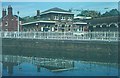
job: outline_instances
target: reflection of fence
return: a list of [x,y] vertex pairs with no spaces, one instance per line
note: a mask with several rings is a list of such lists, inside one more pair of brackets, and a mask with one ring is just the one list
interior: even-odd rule
[[118,32],[81,32],[83,33],[79,32],[81,33],[67,32],[18,32],[20,33],[16,32],[2,32],[1,34],[2,38],[20,38],[35,39],[49,39],[64,40],[94,40],[98,41],[96,40],[101,41],[118,41],[118,34],[119,36]]
[[46,58],[31,57],[24,57],[26,56],[22,57],[24,56],[19,56],[7,55],[3,55],[2,58],[3,58],[2,61],[5,62],[9,62],[16,63],[20,64],[25,62],[28,63],[32,63],[32,64],[46,67],[50,67],[58,69],[60,68],[61,69],[67,69],[75,67],[74,66],[74,62],[69,60],[58,59]]

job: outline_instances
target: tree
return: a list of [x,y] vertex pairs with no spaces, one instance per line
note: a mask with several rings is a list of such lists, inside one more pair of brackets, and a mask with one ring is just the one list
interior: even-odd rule
[[79,14],[76,16],[85,16],[94,18],[102,16],[101,15],[101,13],[93,10],[84,10]]
[[31,16],[25,16],[27,17],[23,17],[25,23],[26,22],[30,22],[37,21],[37,19],[34,19],[34,16],[29,17]]
[[107,11],[100,16],[104,17],[112,16],[116,16],[120,15],[120,13],[117,9],[113,9],[108,12],[109,11]]

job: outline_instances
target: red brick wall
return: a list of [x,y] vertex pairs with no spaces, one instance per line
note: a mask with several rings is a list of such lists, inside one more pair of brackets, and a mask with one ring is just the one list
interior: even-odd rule
[[[5,31],[6,31],[6,29],[9,31],[17,31],[18,23],[18,18],[15,16],[11,16],[7,15],[7,16],[3,18],[2,25],[2,30]],[[8,23],[7,27],[6,25],[5,27],[7,21]],[[20,28],[21,30],[21,25]]]

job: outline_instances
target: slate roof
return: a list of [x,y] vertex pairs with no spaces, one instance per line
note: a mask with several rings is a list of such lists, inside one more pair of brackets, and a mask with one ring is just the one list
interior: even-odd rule
[[69,11],[61,9],[62,8],[55,7],[50,9],[49,9],[41,13],[52,11],[66,12],[70,12]]
[[107,24],[112,23],[116,23],[120,21],[118,20],[120,17],[119,15],[119,17],[117,16],[109,16],[111,17],[107,17],[95,18],[88,21],[89,22],[92,24],[96,24],[109,23]]
[[53,13],[57,13],[70,14],[74,14],[72,12],[65,10],[64,10],[60,8],[54,7],[56,8],[52,8],[45,11],[41,12],[41,16],[42,14]]
[[[19,17],[20,22],[21,21],[25,21],[23,18]],[[18,18],[17,14],[16,16],[15,14],[14,16]]]

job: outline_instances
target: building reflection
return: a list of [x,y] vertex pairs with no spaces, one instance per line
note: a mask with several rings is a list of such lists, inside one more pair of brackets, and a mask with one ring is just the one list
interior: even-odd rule
[[74,68],[74,61],[66,60],[62,59],[58,59],[46,58],[32,57],[18,56],[7,55],[3,55],[2,60],[3,65],[3,69],[6,69],[9,76],[12,76],[14,72],[13,70],[15,65],[16,66],[20,68],[18,68],[19,70],[18,71],[22,70],[20,69],[25,69],[19,66],[23,63],[31,63],[37,67],[37,70],[35,71],[40,72],[41,71],[41,67],[44,68],[45,68],[53,72],[56,72],[61,71],[61,72],[66,70],[70,70]]
[[[27,67],[30,68],[27,66],[31,64],[36,68],[34,68],[38,73],[43,71],[42,69],[44,68],[52,72],[60,72],[74,70],[77,68],[77,70],[84,72],[94,73],[95,72],[103,72],[108,76],[110,76],[113,71],[111,68],[113,66],[109,63],[101,63],[97,62],[85,61],[75,61],[71,60],[59,59],[48,58],[32,57],[21,56],[15,55],[3,55],[2,60],[3,66],[3,70],[7,70],[7,74],[10,76],[12,76],[15,72],[13,71],[16,71],[15,67],[16,68],[17,67],[17,71],[25,71],[23,70]],[[26,65],[26,67],[22,66],[23,63],[30,63]],[[27,71],[29,71],[28,69]]]
[[41,72],[40,71],[41,66],[39,65],[37,65],[37,72]]
[[12,76],[13,72],[14,65],[15,66],[19,65],[17,63],[9,62],[3,62],[3,69],[7,69],[7,72],[9,76]]

